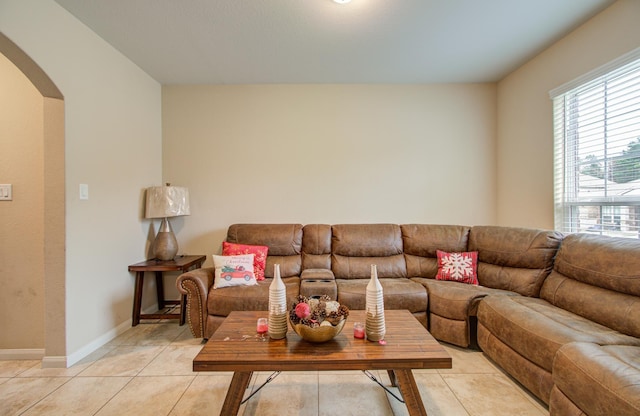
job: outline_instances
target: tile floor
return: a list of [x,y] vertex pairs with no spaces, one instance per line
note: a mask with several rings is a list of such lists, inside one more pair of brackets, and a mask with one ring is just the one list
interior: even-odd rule
[[[69,369],[42,369],[39,361],[0,361],[0,415],[137,415],[218,415],[231,377],[231,373],[195,373],[191,370],[193,358],[201,348],[200,340],[192,338],[186,326],[179,326],[174,322],[143,323],[127,331]],[[429,416],[482,415],[549,415],[547,408],[503,372],[480,352],[444,345],[453,358],[453,368],[446,370],[419,370],[413,371]],[[358,415],[407,415],[406,407],[358,371],[340,372],[293,372],[281,374],[240,408],[240,414],[245,416]],[[256,373],[251,385],[260,385],[270,373]],[[389,381],[385,370],[373,374],[388,386]]]

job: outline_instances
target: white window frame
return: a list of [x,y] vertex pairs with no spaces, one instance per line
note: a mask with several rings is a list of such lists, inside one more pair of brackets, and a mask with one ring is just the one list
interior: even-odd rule
[[[607,129],[609,118],[607,106],[610,102],[607,92],[607,84],[622,73],[636,71],[640,68],[640,48],[631,52],[607,64],[549,92],[554,105],[554,217],[556,230],[567,233],[585,232],[640,239],[640,184],[631,181],[628,186],[631,192],[609,192],[606,186],[620,188],[620,184],[606,180],[608,167],[616,156],[607,155],[607,150],[614,139],[607,144],[610,135],[614,137]],[[600,192],[590,193],[585,190],[585,175],[581,174],[581,170],[585,163],[584,155],[579,154],[580,143],[584,146],[587,141],[600,145],[604,151],[596,158],[604,167],[601,180]],[[604,114],[603,120],[597,133],[591,132],[589,138],[577,121],[585,119],[577,114],[587,106],[584,92],[597,89],[601,88],[598,105],[589,102],[589,109],[596,108]],[[634,97],[632,103],[632,134],[636,133],[636,127],[640,125],[640,115],[636,109],[636,100],[640,100],[640,95],[635,87]],[[640,127],[638,127],[637,137],[640,137]],[[595,223],[589,224],[592,219]]]

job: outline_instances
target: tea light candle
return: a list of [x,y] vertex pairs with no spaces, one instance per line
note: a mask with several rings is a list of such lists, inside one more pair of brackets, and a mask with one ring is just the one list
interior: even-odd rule
[[360,322],[355,322],[354,325],[354,338],[363,339],[365,338],[365,335],[364,324]]
[[257,333],[262,334],[266,334],[268,331],[268,319],[266,318],[259,318],[257,321]]

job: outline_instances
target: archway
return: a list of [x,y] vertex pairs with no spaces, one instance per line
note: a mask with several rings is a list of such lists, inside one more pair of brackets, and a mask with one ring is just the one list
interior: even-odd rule
[[44,200],[44,224],[42,249],[44,253],[44,269],[45,313],[44,322],[45,356],[43,360],[43,367],[66,367],[65,271],[65,189],[64,134],[64,102],[63,95],[53,82],[39,66],[4,34],[0,33],[0,52],[22,72],[43,96],[43,120]]

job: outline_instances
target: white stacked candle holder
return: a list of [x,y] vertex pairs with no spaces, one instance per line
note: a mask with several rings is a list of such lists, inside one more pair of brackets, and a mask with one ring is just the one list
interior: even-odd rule
[[373,264],[371,267],[371,279],[366,288],[366,317],[365,328],[366,336],[368,340],[376,342],[384,339],[386,331],[384,312],[383,290],[378,278],[377,271],[377,266]]
[[271,339],[281,339],[286,337],[287,328],[286,288],[281,278],[279,264],[275,264],[274,269],[274,277],[269,289],[269,309],[268,332]]

